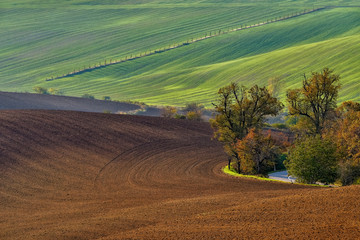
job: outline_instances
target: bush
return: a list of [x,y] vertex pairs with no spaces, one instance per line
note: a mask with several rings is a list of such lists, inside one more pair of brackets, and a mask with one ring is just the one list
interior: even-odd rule
[[190,103],[187,103],[184,108],[183,110],[186,112],[202,112],[204,109],[204,105],[194,102]]
[[289,153],[288,159],[285,164],[288,170],[290,175],[297,177],[297,181],[305,183],[312,183],[321,182],[327,184],[334,183],[337,177],[338,165],[338,161],[336,155],[336,145],[331,141],[326,139],[322,139],[319,135],[300,139],[296,142],[294,148],[290,150],[290,155]]
[[34,93],[43,94],[49,94],[48,89],[43,87],[38,86],[35,86],[34,88],[33,86],[33,90],[36,92]]
[[174,117],[177,113],[177,108],[176,108],[172,106],[166,106],[162,108],[161,111],[161,116],[167,118],[174,118]]
[[360,177],[359,177],[356,179],[355,180],[353,183],[355,185],[360,185]]
[[176,119],[186,119],[186,116],[181,114],[175,114],[174,117]]
[[109,96],[103,96],[103,100],[107,101],[111,101],[111,97]]
[[190,111],[186,113],[186,117],[188,120],[201,121],[202,121],[202,113],[199,111]]
[[186,119],[191,120],[198,121],[202,121],[202,116],[204,108],[205,107],[201,104],[199,104],[194,102],[192,103],[187,103],[184,108],[183,110],[186,116]]
[[52,95],[63,95],[63,92],[60,90],[53,88],[49,88],[48,93]]
[[88,94],[85,94],[80,97],[90,99],[94,99],[96,98],[92,95]]
[[360,177],[360,166],[351,164],[347,162],[348,163],[341,163],[339,167],[339,173],[338,171],[340,181],[343,186],[347,185],[356,184],[357,181],[360,180],[359,175]]

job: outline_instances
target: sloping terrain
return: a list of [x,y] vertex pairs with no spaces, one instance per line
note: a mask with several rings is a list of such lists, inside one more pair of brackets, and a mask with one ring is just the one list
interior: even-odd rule
[[240,239],[325,239],[355,239],[360,237],[360,202],[358,198],[360,190],[357,186],[332,189],[315,188],[283,183],[262,182],[257,180],[234,178],[223,174],[221,168],[227,160],[218,142],[211,140],[212,132],[208,124],[179,120],[147,117],[114,115],[79,112],[30,110],[26,111],[0,111],[0,239]]
[[[65,73],[112,59],[118,59],[156,49],[193,38],[202,36],[206,33],[243,24],[252,24],[264,19],[277,17],[305,9],[301,7],[291,7],[283,8],[263,6],[231,5],[222,5],[210,3],[175,1],[154,2],[144,1],[129,1],[115,0],[104,2],[85,1],[79,0],[63,1],[38,1],[6,0],[1,2],[0,7],[1,24],[0,29],[0,40],[2,44],[2,50],[0,54],[0,88],[7,91],[15,91],[21,84],[21,91],[30,91],[34,85],[42,84],[46,78]],[[62,88],[70,88],[75,84],[71,83]]]
[[[339,95],[341,101],[349,100],[360,101],[359,82],[360,73],[357,68],[360,58],[356,53],[360,51],[360,8],[337,8],[326,10],[300,17],[255,28],[227,34],[159,54],[113,65],[108,67],[67,78],[54,80],[46,83],[48,87],[53,86],[61,88],[67,84],[73,83],[78,85],[69,90],[73,95],[85,91],[95,93],[106,92],[112,96],[121,98],[121,94],[130,99],[138,99],[147,103],[181,105],[187,102],[201,102],[209,106],[216,98],[217,90],[231,81],[236,81],[246,86],[256,83],[262,85],[267,85],[269,78],[279,78],[281,82],[281,98],[285,95],[286,89],[300,86],[305,72],[308,76],[313,71],[320,71],[324,66],[335,70],[341,77],[342,88]],[[121,93],[115,89],[121,89]]]
[[[122,1],[118,0],[98,1],[73,0],[69,1],[39,1],[5,0],[0,7],[2,22],[0,29],[0,40],[3,44],[0,54],[0,88],[4,91],[29,91],[35,86],[52,87],[60,90],[71,96],[80,96],[86,93],[98,96],[109,96],[116,100],[136,100],[158,105],[183,105],[187,102],[197,101],[210,107],[218,89],[232,81],[237,81],[241,84],[248,85],[255,83],[266,85],[269,78],[277,77],[282,81],[281,94],[282,98],[287,88],[300,86],[304,72],[319,71],[324,67],[333,68],[342,78],[341,100],[359,100],[358,85],[359,72],[357,68],[359,60],[360,9],[358,1],[354,0],[292,1],[285,0],[271,1],[187,1],[183,0],[169,1]],[[128,61],[69,77],[48,81],[44,80],[90,67],[102,65],[107,62],[143,55],[152,51],[170,47],[179,43],[217,32],[275,19],[315,8],[323,8],[320,11],[250,29],[230,33],[161,53]]]
[[104,111],[108,111],[113,113],[122,112],[127,112],[141,109],[138,105],[127,103],[119,102],[107,101],[92,99],[74,97],[60,96],[40,94],[22,93],[0,92],[0,110],[27,109],[32,109],[55,110],[70,110],[75,111],[94,112],[98,112],[103,113]]

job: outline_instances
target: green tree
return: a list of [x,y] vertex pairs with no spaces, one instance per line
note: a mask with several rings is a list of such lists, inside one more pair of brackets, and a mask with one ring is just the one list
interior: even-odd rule
[[327,68],[325,68],[319,73],[314,71],[309,79],[304,74],[304,80],[301,89],[287,90],[287,98],[289,114],[291,115],[300,116],[306,120],[302,122],[307,122],[309,132],[316,134],[320,134],[324,127],[326,121],[331,117],[331,113],[335,111],[338,93],[340,86],[339,81],[340,77]]
[[244,86],[240,87],[235,83],[231,83],[230,85],[219,89],[217,103],[213,103],[217,114],[214,119],[209,120],[214,130],[214,137],[224,144],[225,152],[230,156],[239,162],[240,160],[239,156],[236,150],[235,144],[239,139],[243,139],[249,132],[250,128],[260,128],[263,126],[266,116],[271,115],[276,116],[283,107],[283,104],[270,94],[266,87],[261,88],[256,85],[247,90]]
[[337,179],[338,163],[336,152],[336,145],[331,141],[327,139],[323,139],[318,135],[314,136],[309,136],[302,139],[298,139],[294,146],[291,150],[287,160],[285,164],[288,171],[290,175],[297,177],[297,181],[305,183],[311,183],[320,182],[328,184],[329,183],[333,183]]

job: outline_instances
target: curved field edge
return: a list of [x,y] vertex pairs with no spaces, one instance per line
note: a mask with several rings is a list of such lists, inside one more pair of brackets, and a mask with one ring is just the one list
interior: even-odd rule
[[249,178],[264,181],[275,182],[279,182],[287,184],[292,184],[308,186],[321,187],[326,187],[324,188],[331,187],[331,186],[315,184],[311,184],[297,183],[298,182],[292,183],[274,179],[270,179],[265,177],[261,177],[253,175],[250,175],[240,174],[235,171],[235,169],[229,169],[229,166],[226,166],[222,168],[222,171],[226,174],[231,176],[245,178]]

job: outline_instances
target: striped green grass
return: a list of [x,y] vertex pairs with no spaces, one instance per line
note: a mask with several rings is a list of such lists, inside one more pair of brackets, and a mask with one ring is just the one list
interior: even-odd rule
[[41,83],[45,78],[62,74],[82,68],[92,66],[105,60],[116,59],[156,49],[197,37],[216,30],[237,27],[245,23],[252,24],[268,18],[278,17],[301,9],[294,7],[287,8],[247,6],[232,7],[207,4],[203,5],[194,3],[171,5],[153,3],[149,4],[119,5],[122,1],[107,1],[113,5],[108,5],[101,1],[59,1],[60,3],[53,1],[36,1],[32,4],[25,1],[5,1],[0,8],[1,21],[0,34],[1,49],[0,56],[0,89],[5,90],[30,90],[32,85]]
[[210,106],[216,95],[218,88],[227,84],[232,80],[248,86],[254,83],[265,85],[270,77],[280,77],[282,84],[282,97],[287,87],[298,87],[302,79],[302,74],[317,71],[326,66],[332,68],[342,76],[343,87],[340,94],[342,100],[360,100],[358,92],[360,72],[356,67],[359,63],[360,37],[360,8],[341,8],[331,9],[264,26],[223,35],[159,54],[114,65],[72,77],[46,82],[47,77],[59,75],[112,59],[120,59],[130,55],[160,48],[195,37],[202,37],[206,32],[237,27],[243,24],[251,24],[305,9],[328,5],[354,5],[357,1],[317,1],[316,5],[309,1],[235,1],[182,1],[118,1],[114,0],[98,1],[73,0],[69,1],[16,1],[4,0],[0,6],[1,23],[0,28],[0,91],[31,91],[33,86],[54,87],[64,91],[66,95],[79,96],[88,93],[100,98],[105,95],[118,100],[137,100],[159,105],[182,105],[187,102],[196,101]]
[[286,89],[298,87],[302,80],[302,74],[320,70],[326,66],[331,68],[341,75],[343,87],[340,94],[340,100],[360,100],[359,91],[359,84],[360,72],[357,67],[360,61],[359,50],[360,52],[360,9],[343,9],[329,10],[261,27],[224,35],[159,54],[111,66],[98,70],[76,76],[43,83],[44,86],[60,88],[73,95],[81,95],[86,91],[96,96],[109,95],[113,98],[123,100],[130,99],[144,101],[150,104],[170,105],[181,105],[192,101],[201,102],[209,106],[216,97],[216,90],[232,81],[236,81],[248,86],[255,83],[262,85],[267,84],[268,79],[272,77],[281,77],[283,98]]

